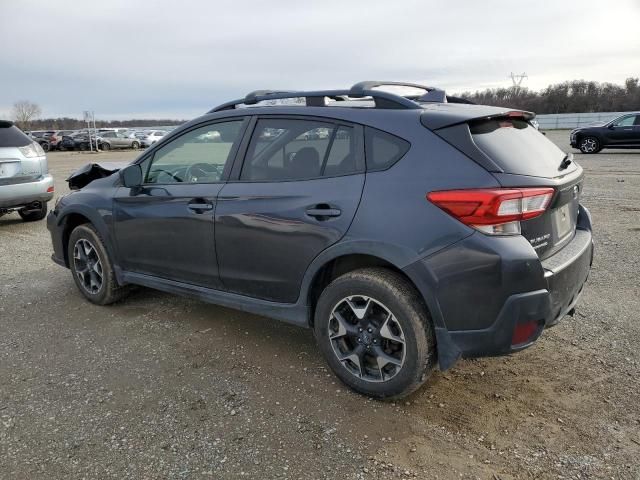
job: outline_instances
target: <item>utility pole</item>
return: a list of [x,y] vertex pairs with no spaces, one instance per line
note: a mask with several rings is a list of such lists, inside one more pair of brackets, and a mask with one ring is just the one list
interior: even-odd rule
[[513,86],[515,95],[518,95],[520,93],[521,85],[524,79],[528,77],[526,73],[524,72],[520,74],[515,74],[511,71],[510,76]]

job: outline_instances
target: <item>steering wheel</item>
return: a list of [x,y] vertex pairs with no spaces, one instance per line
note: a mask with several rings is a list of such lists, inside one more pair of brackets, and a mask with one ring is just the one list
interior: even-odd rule
[[173,173],[169,171],[164,169],[157,168],[153,171],[158,172],[159,172],[167,175],[174,179],[177,182],[183,182],[183,179],[182,179]]
[[185,173],[185,182],[197,182],[200,177],[209,177],[214,171],[217,175],[220,166],[204,163],[197,163],[188,167]]

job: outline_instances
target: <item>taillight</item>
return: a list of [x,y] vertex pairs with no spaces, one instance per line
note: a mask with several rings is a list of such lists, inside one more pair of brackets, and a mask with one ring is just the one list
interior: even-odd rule
[[490,235],[509,235],[520,234],[520,221],[534,218],[544,213],[554,194],[553,188],[519,188],[517,189],[478,189],[439,191],[431,192],[427,195],[427,199],[463,223]]

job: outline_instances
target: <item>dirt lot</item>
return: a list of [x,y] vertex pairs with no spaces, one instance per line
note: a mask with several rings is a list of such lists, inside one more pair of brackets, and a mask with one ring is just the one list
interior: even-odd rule
[[[256,316],[144,289],[114,307],[96,307],[82,300],[68,271],[51,263],[50,240],[44,222],[25,224],[14,214],[0,220],[0,477],[15,479],[60,478],[287,478],[292,479],[407,478],[640,478],[640,152],[606,151],[596,156],[575,155],[587,172],[584,201],[594,216],[596,256],[590,280],[576,314],[545,333],[535,346],[515,356],[459,362],[450,372],[435,373],[426,386],[403,403],[376,402],[347,391],[327,369],[315,346],[311,332]],[[134,152],[111,152],[97,155],[52,152],[48,156],[58,194],[66,192],[65,175],[89,161],[133,158]],[[568,151],[567,132],[551,132],[548,136]]]

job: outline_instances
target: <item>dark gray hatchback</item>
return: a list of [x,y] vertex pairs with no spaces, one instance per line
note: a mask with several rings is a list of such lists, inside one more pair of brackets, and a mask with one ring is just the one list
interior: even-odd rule
[[[175,130],[126,167],[92,165],[69,177],[72,193],[60,199],[48,218],[54,249],[53,260],[70,269],[81,293],[92,302],[105,305],[121,299],[133,284],[185,295],[313,328],[321,350],[338,378],[359,392],[379,398],[398,398],[418,389],[435,365],[447,370],[458,358],[507,354],[530,346],[545,329],[573,311],[588,275],[593,255],[590,214],[581,204],[583,169],[529,124],[532,113],[469,104],[430,87],[390,82],[362,82],[347,90],[308,92],[255,92],[242,99],[227,103]],[[413,90],[411,96],[389,93],[387,85]]]

